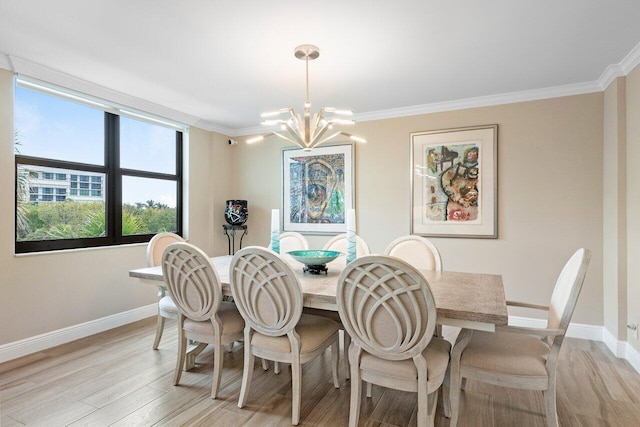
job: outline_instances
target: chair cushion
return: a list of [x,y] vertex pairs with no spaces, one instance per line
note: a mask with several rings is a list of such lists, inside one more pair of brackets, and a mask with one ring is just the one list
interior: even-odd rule
[[[238,333],[243,331],[245,324],[234,303],[226,302],[222,302],[218,311],[218,313],[222,323],[222,334],[225,335]],[[189,333],[193,333],[202,335],[207,334],[213,336],[215,335],[213,325],[210,320],[204,321],[196,321],[187,318],[184,322],[184,330]]]
[[538,336],[505,332],[490,332],[474,331],[471,340],[462,353],[460,365],[481,369],[488,371],[528,377],[548,377],[545,365],[550,349]]
[[[407,380],[417,380],[418,374],[416,366],[412,358],[401,360],[387,360],[374,356],[363,350],[360,365],[361,370],[370,371],[377,375],[386,376]],[[427,361],[427,379],[428,383],[442,384],[449,361],[450,356],[451,344],[446,340],[434,337],[422,353]]]
[[168,317],[164,314],[174,315],[170,318],[177,318],[179,311],[173,300],[170,295],[166,295],[162,298],[161,298],[158,304],[159,308],[159,311],[163,317]]
[[[301,346],[300,354],[316,351],[325,341],[338,331],[339,327],[336,322],[328,318],[314,315],[302,314],[300,319],[295,328],[300,338]],[[252,337],[251,344],[256,347],[272,351],[286,353],[292,352],[289,339],[286,335],[277,337],[268,336],[255,332]]]

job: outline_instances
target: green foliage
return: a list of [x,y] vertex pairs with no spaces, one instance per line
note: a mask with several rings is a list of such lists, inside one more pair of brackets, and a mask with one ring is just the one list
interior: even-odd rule
[[[100,237],[105,235],[105,205],[101,202],[79,202],[70,200],[63,202],[46,202],[38,204],[31,203],[25,204],[25,219],[28,227],[23,230],[18,230],[18,240],[22,241],[31,240],[48,240],[52,239]],[[125,204],[123,208],[122,219],[122,235],[129,235],[155,233],[166,231],[176,231],[176,208],[168,208],[164,205],[153,203],[152,208],[147,205],[136,206]]]

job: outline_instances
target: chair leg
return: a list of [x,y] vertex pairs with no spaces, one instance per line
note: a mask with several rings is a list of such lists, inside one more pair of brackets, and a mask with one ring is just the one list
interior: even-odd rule
[[559,426],[557,414],[556,400],[555,383],[550,385],[550,389],[543,392],[544,401],[546,414],[546,421],[548,427],[557,427]]
[[300,420],[301,392],[301,381],[302,371],[299,359],[294,358],[291,365],[292,377],[292,425],[298,425]]
[[348,353],[351,341],[349,334],[347,334],[347,332],[343,330],[343,339],[344,345],[343,352],[346,368],[346,379],[349,380],[350,378],[350,369]]
[[178,344],[178,352],[175,371],[174,376],[174,385],[178,385],[179,383],[186,356],[187,341],[182,328],[179,324],[179,329],[178,337],[179,335]]
[[267,371],[269,369],[268,362],[263,357],[262,362],[262,367],[264,371]]
[[371,398],[372,396],[372,383],[368,382],[365,382],[366,386],[366,396],[367,398]]
[[451,373],[449,369],[447,369],[444,380],[442,385],[443,399],[444,414],[446,418],[450,418],[451,416],[450,388],[450,381],[451,381],[450,377]]
[[274,361],[274,372],[275,374],[279,374],[280,372],[280,365],[278,361]]
[[351,383],[350,406],[349,423],[349,427],[357,427],[359,423],[359,419],[361,399],[362,387],[362,382],[360,378],[359,370],[356,364],[350,361],[351,373]]
[[429,397],[427,393],[427,385],[426,381],[420,381],[420,374],[418,374],[418,380],[417,393],[418,397],[417,410],[417,427],[427,427],[430,407],[429,406]]
[[245,342],[244,355],[244,360],[243,375],[241,389],[238,404],[238,408],[243,408],[246,403],[252,378],[254,361],[254,356],[251,352],[250,344],[249,346],[246,340]]
[[214,360],[213,373],[212,388],[211,399],[216,399],[220,384],[223,364],[223,355],[224,349],[221,340],[221,336],[216,336],[216,339],[214,351]]
[[165,318],[158,314],[157,316],[157,320],[156,333],[153,345],[153,350],[157,350],[163,333]]
[[337,333],[334,344],[331,345],[331,356],[333,376],[334,384],[335,388],[339,388],[338,370],[339,360],[339,337]]

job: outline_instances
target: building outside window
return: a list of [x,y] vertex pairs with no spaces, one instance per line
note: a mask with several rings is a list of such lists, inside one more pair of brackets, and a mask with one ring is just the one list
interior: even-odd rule
[[[182,233],[182,143],[184,127],[161,119],[127,111],[123,108],[27,78],[18,77],[15,89],[15,127],[21,138],[20,153],[15,155],[17,191],[16,226],[16,253],[146,242],[156,233],[164,231]],[[25,177],[27,182],[23,190],[19,186]]]

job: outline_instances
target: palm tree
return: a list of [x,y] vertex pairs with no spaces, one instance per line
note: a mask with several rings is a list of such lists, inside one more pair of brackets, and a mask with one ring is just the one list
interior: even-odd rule
[[[29,229],[29,222],[27,216],[27,204],[29,201],[29,171],[23,166],[18,166],[16,180],[16,226],[20,234],[26,234]],[[17,130],[14,135],[14,150],[16,154],[20,154],[19,147],[20,144],[18,132]]]

